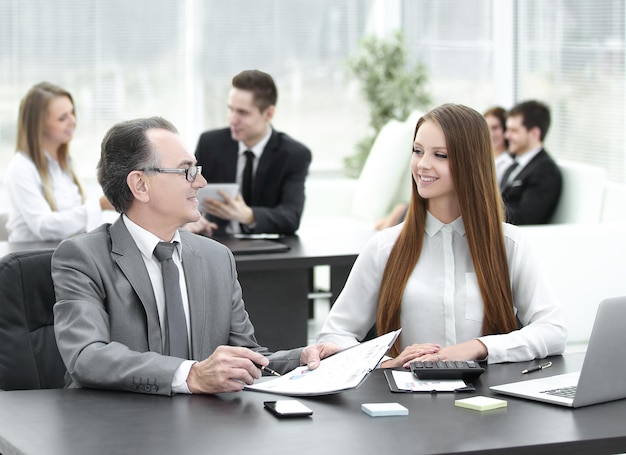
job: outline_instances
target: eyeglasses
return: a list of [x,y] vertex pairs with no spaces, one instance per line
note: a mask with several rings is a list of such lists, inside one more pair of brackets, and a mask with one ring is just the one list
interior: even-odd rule
[[200,174],[203,166],[199,166],[191,166],[187,168],[146,168],[141,170],[144,172],[155,172],[164,173],[181,174],[185,174],[185,177],[188,182],[194,182],[198,174]]

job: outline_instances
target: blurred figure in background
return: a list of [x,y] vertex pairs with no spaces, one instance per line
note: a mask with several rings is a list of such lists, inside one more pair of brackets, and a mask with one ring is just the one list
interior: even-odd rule
[[543,144],[551,122],[550,110],[544,103],[534,100],[529,100],[516,105],[508,112],[505,136],[509,143],[509,151],[515,160],[504,173],[500,186],[501,193],[506,209],[506,221],[518,225],[529,225],[549,223],[557,207],[562,189],[562,177],[559,167],[544,148]]
[[75,104],[70,93],[62,88],[47,82],[42,82],[32,87],[21,101],[18,120],[16,151],[7,168],[5,178],[10,210],[7,225],[10,242],[45,241],[61,240],[92,229],[100,224],[103,210],[113,210],[105,196],[92,200],[86,200],[83,189],[73,169],[69,151],[69,144],[72,139],[76,125]]
[[274,129],[271,123],[274,117],[278,94],[274,80],[269,74],[256,70],[245,70],[234,76],[228,98],[228,127],[205,132],[200,136],[195,154],[204,178],[210,183],[239,183],[241,191],[234,199],[224,194],[224,201],[210,198],[201,201],[201,209],[210,216],[185,226],[186,230],[205,235],[271,233],[290,235],[295,233],[299,227],[305,200],[305,181],[312,158],[311,152],[306,146],[287,135]]
[[508,142],[505,136],[506,130],[506,110],[499,106],[495,106],[486,110],[483,115],[489,127],[494,155],[495,159],[496,175],[499,186],[500,185],[502,177],[507,168],[513,163],[513,159],[508,152]]

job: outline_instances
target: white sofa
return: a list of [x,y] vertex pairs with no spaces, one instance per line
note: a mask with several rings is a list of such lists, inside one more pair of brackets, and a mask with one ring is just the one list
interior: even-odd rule
[[626,295],[626,224],[587,223],[582,224],[527,226],[522,228],[527,238],[532,242],[535,253],[538,257],[538,263],[556,296],[561,303],[569,332],[568,343],[569,347],[583,346],[587,343],[599,302],[605,298]]
[[308,178],[306,185],[306,201],[300,230],[315,229],[321,224],[331,223],[348,228],[355,225],[371,227],[379,219],[387,215],[399,201],[408,201],[411,189],[411,177],[409,165],[411,157],[414,129],[418,119],[423,114],[415,112],[405,121],[390,120],[381,130],[375,141],[359,178],[355,179],[318,179]]
[[556,210],[551,220],[551,224],[586,223],[596,223],[600,221],[605,186],[607,182],[607,175],[604,169],[587,164],[563,160],[558,160],[558,165],[562,174],[562,193]]
[[626,224],[626,183],[606,182],[604,190],[600,220],[603,223],[620,224]]

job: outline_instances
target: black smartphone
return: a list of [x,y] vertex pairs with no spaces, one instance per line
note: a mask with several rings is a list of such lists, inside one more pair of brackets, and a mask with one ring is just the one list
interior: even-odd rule
[[264,408],[271,412],[276,416],[281,418],[288,417],[305,417],[313,414],[312,410],[297,400],[281,400],[277,401],[264,401]]

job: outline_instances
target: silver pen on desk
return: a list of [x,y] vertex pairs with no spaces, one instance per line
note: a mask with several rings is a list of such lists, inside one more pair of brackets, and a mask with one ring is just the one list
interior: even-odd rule
[[529,368],[522,371],[522,374],[525,374],[536,371],[541,370],[548,368],[552,366],[552,362],[547,362],[547,363],[534,366]]

